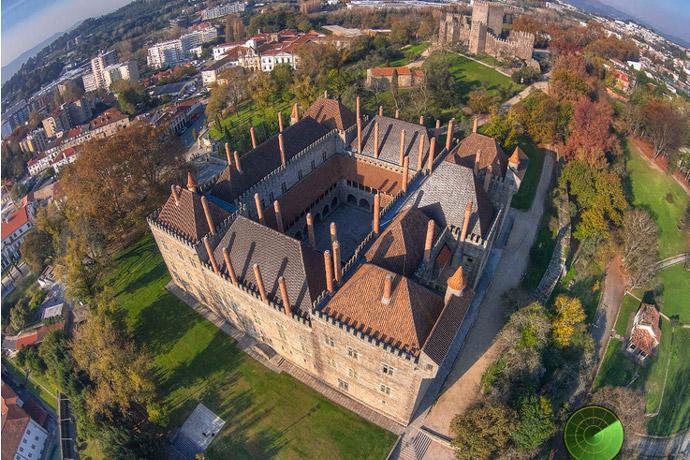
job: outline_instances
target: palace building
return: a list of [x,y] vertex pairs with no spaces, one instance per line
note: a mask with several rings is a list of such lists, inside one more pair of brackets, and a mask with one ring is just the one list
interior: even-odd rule
[[279,133],[259,145],[251,128],[252,149],[241,155],[226,148],[227,168],[209,183],[198,184],[190,173],[186,187],[173,186],[168,200],[147,219],[175,285],[239,329],[274,349],[279,355],[326,384],[403,425],[408,423],[428,390],[440,388],[468,332],[474,291],[528,162],[520,150],[508,157],[494,140],[475,131],[459,143],[453,136],[455,121],[427,129],[421,116],[418,125],[379,113],[369,117],[361,113],[358,98],[355,113],[338,101],[323,95],[301,115],[295,104],[288,125],[279,113]]

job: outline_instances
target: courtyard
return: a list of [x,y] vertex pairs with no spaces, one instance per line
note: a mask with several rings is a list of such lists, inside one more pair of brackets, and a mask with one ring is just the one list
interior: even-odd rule
[[331,249],[330,228],[331,223],[336,223],[338,241],[341,248],[341,260],[345,262],[350,259],[356,248],[367,234],[371,231],[372,223],[372,213],[367,202],[361,204],[366,204],[367,208],[350,204],[341,204],[319,222],[315,222],[314,229],[317,250],[322,251]]

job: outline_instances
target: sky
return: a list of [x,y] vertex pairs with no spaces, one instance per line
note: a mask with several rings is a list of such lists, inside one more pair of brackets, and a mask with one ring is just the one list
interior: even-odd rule
[[80,21],[92,17],[96,17],[115,10],[132,0],[1,0],[1,7],[2,18],[1,27],[1,57],[3,66],[25,51],[35,46],[56,33],[67,30]]
[[657,29],[666,33],[676,36],[690,42],[690,0],[599,0],[600,2],[611,6],[623,12],[627,13],[648,23]]

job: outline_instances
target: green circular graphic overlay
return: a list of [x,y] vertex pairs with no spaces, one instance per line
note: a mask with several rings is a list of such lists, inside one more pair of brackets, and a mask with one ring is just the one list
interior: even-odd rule
[[564,443],[570,455],[576,460],[612,460],[621,450],[624,438],[624,430],[622,424],[616,415],[608,409],[600,406],[586,406],[579,409],[570,416],[566,423],[564,430]]

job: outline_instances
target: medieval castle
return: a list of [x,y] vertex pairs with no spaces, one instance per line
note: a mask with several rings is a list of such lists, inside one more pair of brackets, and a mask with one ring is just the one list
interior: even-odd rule
[[190,173],[186,187],[173,186],[168,200],[147,219],[175,285],[236,327],[269,346],[287,360],[332,387],[400,423],[407,424],[426,393],[441,386],[469,330],[475,288],[527,165],[527,159],[518,148],[509,158],[493,139],[474,132],[459,143],[453,137],[454,119],[445,127],[411,123],[379,113],[370,117],[361,113],[358,98],[355,114],[337,100],[324,96],[315,101],[301,117],[295,104],[287,127],[279,113],[279,133],[258,145],[251,128],[253,149],[240,156],[226,147],[227,168],[209,183],[198,184]]
[[471,18],[462,14],[454,13],[447,13],[441,18],[437,45],[446,46],[458,43],[467,46],[470,52],[476,54],[486,54],[497,58],[506,60],[518,58],[533,66],[536,62],[532,57],[535,39],[533,34],[519,31],[511,32],[507,39],[500,38],[502,33],[505,11],[504,5],[488,1],[474,0]]

